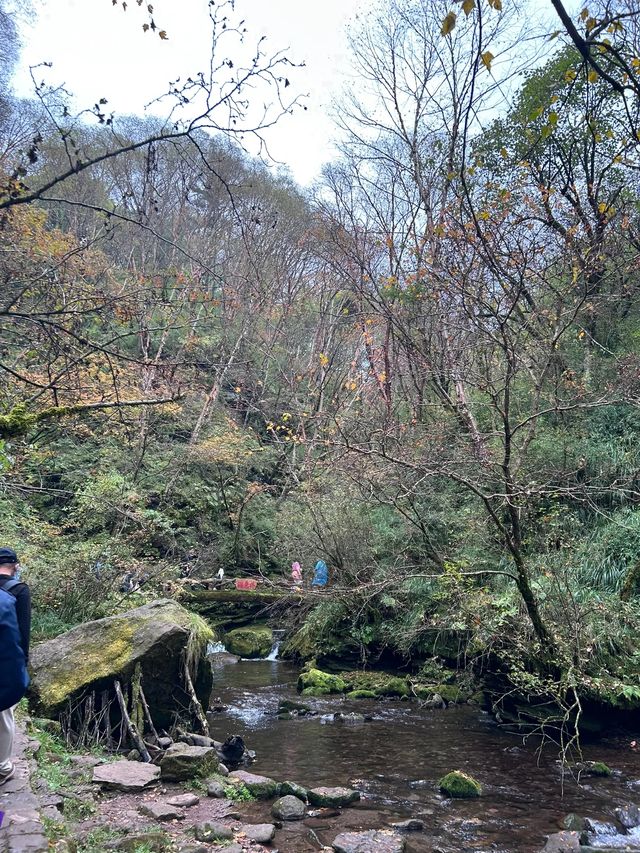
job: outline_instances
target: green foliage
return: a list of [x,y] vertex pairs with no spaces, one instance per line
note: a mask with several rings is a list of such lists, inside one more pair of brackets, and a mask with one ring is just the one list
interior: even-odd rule
[[236,802],[253,802],[256,798],[242,782],[232,784],[226,785],[224,789],[226,798]]

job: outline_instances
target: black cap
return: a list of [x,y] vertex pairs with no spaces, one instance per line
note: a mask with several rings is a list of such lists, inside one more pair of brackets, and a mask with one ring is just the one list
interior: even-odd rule
[[12,549],[7,547],[2,547],[0,550],[0,565],[5,564],[15,564],[19,562],[16,552]]

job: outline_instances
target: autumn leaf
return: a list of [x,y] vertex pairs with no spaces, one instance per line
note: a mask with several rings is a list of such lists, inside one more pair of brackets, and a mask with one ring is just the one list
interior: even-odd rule
[[168,40],[168,38],[167,34],[165,30],[160,30],[158,34],[161,40]]
[[475,0],[463,0],[462,4],[462,8],[466,16],[468,16],[476,6]]
[[142,25],[143,31],[146,32],[150,29],[149,24],[146,23]]
[[598,79],[598,74],[595,70],[591,70],[588,74],[588,82],[591,83],[596,83]]
[[442,22],[441,33],[444,36],[450,34],[455,27],[457,18],[456,14],[452,11],[450,11]]
[[494,57],[494,55],[489,51],[485,51],[481,56],[482,61],[486,68],[490,71],[491,69],[491,63]]
[[502,5],[502,0],[488,0],[489,6],[496,10],[497,11],[502,11],[503,6]]

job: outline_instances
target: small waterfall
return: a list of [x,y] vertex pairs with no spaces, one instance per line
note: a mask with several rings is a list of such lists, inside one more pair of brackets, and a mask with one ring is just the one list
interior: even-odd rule
[[206,654],[208,655],[226,652],[225,644],[219,641],[215,642],[208,642],[207,647]]
[[277,629],[273,631],[273,645],[269,655],[264,659],[269,661],[273,661],[277,660],[281,642],[285,632],[283,629]]

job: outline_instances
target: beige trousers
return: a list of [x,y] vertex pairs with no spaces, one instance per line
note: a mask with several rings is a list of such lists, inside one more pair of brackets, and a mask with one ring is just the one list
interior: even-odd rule
[[14,709],[10,708],[0,712],[0,773],[4,773],[10,770],[12,763],[10,759],[12,754],[15,729],[14,714]]

